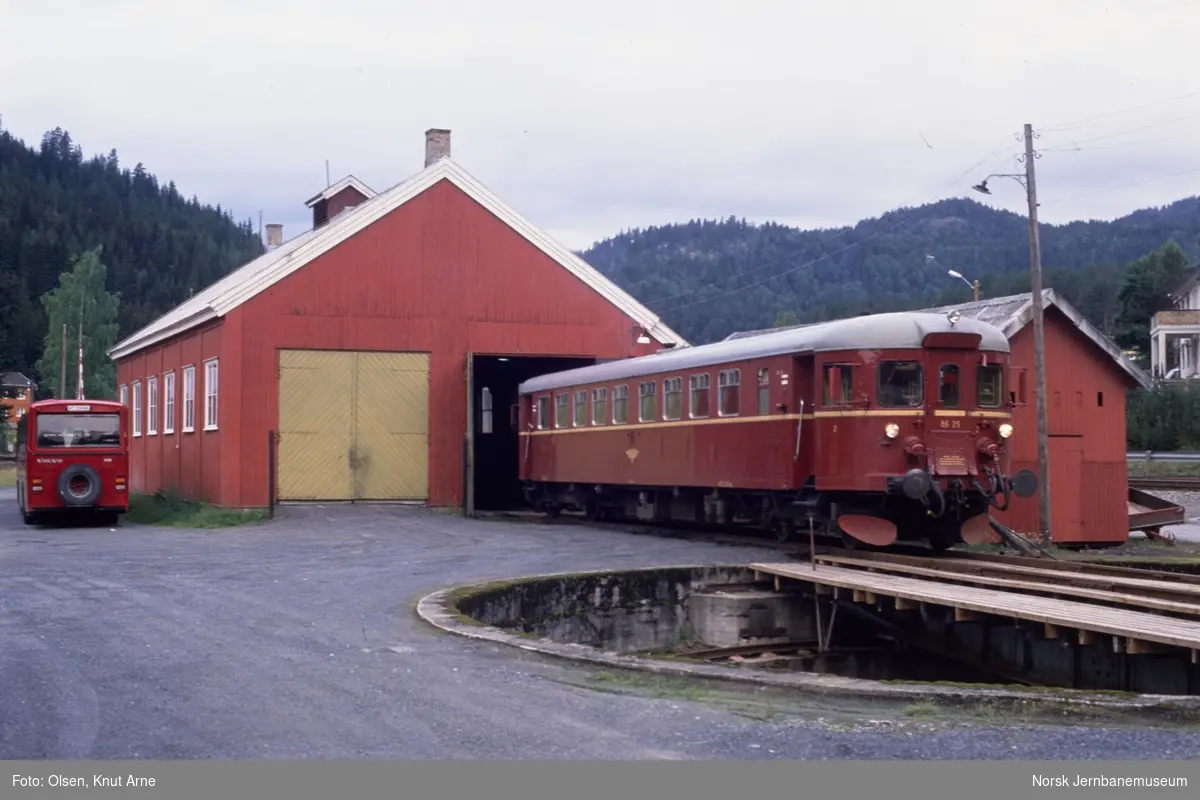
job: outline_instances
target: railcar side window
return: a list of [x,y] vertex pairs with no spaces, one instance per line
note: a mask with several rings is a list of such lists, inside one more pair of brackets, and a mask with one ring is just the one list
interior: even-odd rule
[[758,370],[758,377],[757,381],[758,387],[758,414],[763,415],[769,413],[769,370],[764,368]]
[[613,399],[613,423],[619,425],[628,423],[628,385],[614,386]]
[[689,413],[692,418],[704,418],[709,416],[710,375],[707,373],[691,376],[689,383],[690,395],[690,404]]
[[958,365],[952,364],[943,364],[939,371],[939,404],[945,408],[958,408],[960,401],[960,392],[959,369]]
[[823,395],[823,405],[834,405],[852,402],[853,366],[848,364],[824,364]]
[[550,407],[550,399],[549,395],[538,397],[537,416],[537,420],[536,425],[539,430],[543,430],[549,427]]
[[563,428],[568,426],[570,415],[570,398],[568,393],[562,393],[557,395],[556,399],[555,428]]
[[639,394],[640,398],[639,409],[639,422],[653,421],[656,417],[655,406],[657,384],[653,381],[641,383],[639,387]]
[[588,421],[587,412],[588,391],[584,390],[577,390],[574,395],[574,412],[573,425],[576,427],[586,426]]
[[919,361],[885,361],[880,363],[878,370],[878,402],[880,406],[892,408],[919,408],[924,402],[923,369]]
[[998,365],[979,366],[977,377],[977,402],[980,407],[989,408],[997,408],[1001,406],[1003,395],[1002,367]]
[[740,413],[740,369],[735,368],[719,372],[719,416],[732,416]]
[[607,423],[607,395],[608,391],[606,387],[593,389],[592,396],[593,407],[592,422],[595,425],[603,425]]
[[681,418],[682,412],[682,377],[664,379],[663,420],[677,420]]

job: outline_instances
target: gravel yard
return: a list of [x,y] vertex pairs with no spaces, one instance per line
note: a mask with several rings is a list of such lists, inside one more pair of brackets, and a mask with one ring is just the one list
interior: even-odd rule
[[965,720],[917,709],[882,709],[836,698],[768,697],[752,692],[615,678],[514,650],[437,633],[415,617],[411,606],[421,595],[453,583],[559,571],[778,558],[778,552],[591,530],[497,521],[475,521],[402,507],[286,508],[275,522],[245,528],[205,531],[136,527],[52,530],[21,526],[11,488],[0,493],[0,759],[159,758],[445,758],[707,759],[722,758],[1039,758],[1200,758],[1200,732],[1161,724],[1155,728],[1038,724],[976,712]]

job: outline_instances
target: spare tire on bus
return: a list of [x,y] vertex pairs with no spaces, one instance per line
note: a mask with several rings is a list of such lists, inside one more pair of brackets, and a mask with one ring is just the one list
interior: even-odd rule
[[97,471],[85,464],[75,464],[67,467],[61,472],[58,481],[58,492],[64,503],[69,506],[79,507],[95,505],[101,491],[101,480]]

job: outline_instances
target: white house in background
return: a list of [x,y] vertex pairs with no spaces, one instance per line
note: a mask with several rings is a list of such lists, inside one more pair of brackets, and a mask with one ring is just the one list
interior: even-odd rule
[[1192,269],[1187,277],[1171,295],[1173,309],[1159,312],[1152,318],[1150,327],[1151,349],[1151,373],[1155,378],[1173,380],[1191,380],[1200,378],[1200,266]]

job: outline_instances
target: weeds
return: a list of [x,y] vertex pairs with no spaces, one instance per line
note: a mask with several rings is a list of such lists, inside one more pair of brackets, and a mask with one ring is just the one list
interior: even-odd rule
[[160,492],[153,495],[131,494],[129,509],[124,518],[130,523],[148,525],[208,529],[237,526],[266,519],[268,512],[264,509],[225,509],[186,499],[174,492]]

